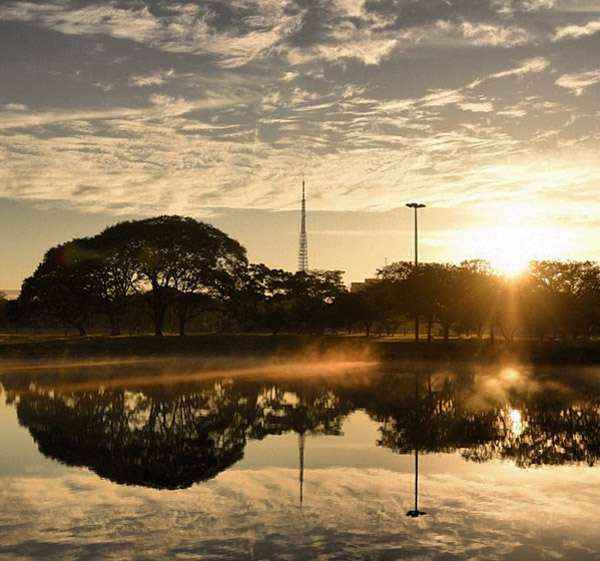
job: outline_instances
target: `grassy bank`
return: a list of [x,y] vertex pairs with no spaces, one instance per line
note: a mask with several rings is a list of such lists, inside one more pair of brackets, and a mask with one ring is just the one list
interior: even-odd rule
[[267,357],[275,355],[296,355],[305,352],[320,354],[335,352],[360,353],[370,348],[370,343],[360,337],[352,337],[284,335],[277,336],[250,334],[194,334],[183,337],[175,336],[156,337],[149,335],[115,337],[101,336],[75,337],[13,336],[0,338],[0,359],[67,359],[93,357],[175,357],[179,356],[222,357]]
[[497,341],[493,346],[489,341],[467,340],[435,341],[431,343],[399,339],[369,339],[357,336],[326,336],[231,334],[196,334],[184,337],[170,336],[159,338],[148,335],[115,337],[99,336],[77,337],[11,336],[0,337],[0,359],[66,360],[75,358],[189,356],[212,357],[262,357],[309,354],[314,355],[335,353],[350,358],[368,355],[384,360],[471,361],[489,362],[498,361],[513,361],[536,364],[600,364],[600,341],[572,342],[549,342],[541,344],[537,341],[521,340],[509,345]]

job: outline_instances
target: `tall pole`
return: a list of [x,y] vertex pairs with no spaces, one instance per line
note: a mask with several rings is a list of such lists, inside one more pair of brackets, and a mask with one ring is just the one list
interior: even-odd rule
[[415,206],[414,209],[414,265],[416,269],[418,266],[418,214],[417,209],[419,208]]
[[[409,203],[405,205],[410,208],[414,209],[414,267],[416,272],[418,265],[418,209],[425,208],[426,205],[418,203]],[[416,312],[414,320],[414,331],[415,341],[419,341],[419,316]]]

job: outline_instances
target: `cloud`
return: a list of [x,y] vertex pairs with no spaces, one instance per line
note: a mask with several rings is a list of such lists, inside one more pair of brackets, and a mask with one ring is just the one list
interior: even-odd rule
[[440,107],[451,104],[455,104],[463,101],[464,97],[462,93],[458,90],[437,90],[421,98],[420,101],[425,107]]
[[[550,2],[540,1],[350,0],[323,2],[256,0],[156,3],[140,2],[8,2],[0,7],[1,19],[28,23],[21,32],[43,40],[42,28],[69,36],[52,38],[78,46],[91,40],[101,46],[89,53],[84,66],[73,60],[70,74],[54,67],[34,69],[35,81],[22,89],[34,93],[6,96],[0,111],[0,196],[19,199],[64,201],[89,211],[203,213],[214,207],[251,207],[274,210],[296,208],[298,181],[303,171],[314,186],[312,208],[350,210],[391,209],[412,192],[437,205],[482,204],[500,194],[514,193],[528,175],[517,175],[515,180],[490,172],[513,160],[539,162],[540,155],[569,167],[565,143],[584,143],[586,157],[593,153],[596,132],[590,129],[583,100],[574,96],[596,81],[596,72],[582,72],[577,59],[563,61],[554,51],[547,31],[572,21]],[[562,70],[556,88],[547,87],[553,65]],[[557,172],[567,186],[575,184],[574,176]],[[595,178],[595,165],[584,172],[591,185]],[[559,191],[559,185],[544,183],[549,192]],[[65,107],[65,99],[77,99],[77,106]],[[562,125],[570,116],[577,119],[567,127]],[[37,43],[24,40],[29,50]],[[52,80],[52,87],[38,87]]]
[[148,99],[151,106],[144,108],[137,108],[117,107],[108,109],[102,108],[95,108],[80,110],[55,109],[41,112],[30,110],[26,112],[22,109],[15,110],[5,106],[6,112],[0,111],[0,130],[8,130],[18,128],[25,128],[38,127],[62,123],[89,121],[102,121],[133,118],[152,119],[159,117],[171,117],[181,115],[195,110],[220,108],[242,103],[244,99],[215,94],[204,98],[194,99],[189,99],[161,94],[153,94]]
[[147,5],[137,4],[121,7],[114,3],[84,5],[74,8],[67,4],[37,4],[26,2],[11,2],[0,8],[0,20],[8,20],[28,22],[69,35],[106,35],[118,39],[124,39],[147,45],[167,52],[178,53],[207,54],[214,56],[217,65],[227,68],[243,66],[279,42],[298,22],[298,15],[287,15],[282,4],[275,0],[268,0],[261,5],[260,13],[243,18],[244,6],[240,5],[240,20],[236,20],[237,15],[233,14],[230,28],[221,31],[211,24],[214,17],[209,4],[206,8],[190,3],[173,6],[161,17],[154,14]]
[[543,10],[549,10],[555,7],[557,0],[497,0],[494,4],[497,6],[499,13],[513,15],[520,12],[535,12]]
[[600,69],[585,72],[564,74],[557,79],[555,83],[559,86],[570,90],[577,96],[581,95],[585,89],[599,82],[600,82]]
[[379,37],[367,30],[357,30],[351,27],[347,27],[332,34],[328,41],[319,44],[297,48],[287,51],[288,47],[283,47],[287,52],[287,58],[292,65],[304,64],[319,59],[331,62],[336,62],[351,59],[361,60],[366,65],[379,65],[383,59],[390,55],[398,44],[398,39],[386,36]]
[[25,104],[19,103],[9,103],[2,106],[0,106],[0,110],[11,111],[20,112],[29,110],[28,109],[28,108]]
[[463,22],[460,26],[460,31],[465,40],[474,45],[479,46],[489,46],[509,48],[523,45],[532,42],[533,38],[531,33],[522,28],[515,26],[502,26],[490,24]]
[[523,60],[518,66],[483,77],[474,81],[467,86],[470,89],[477,87],[487,81],[492,80],[515,76],[523,76],[532,73],[541,73],[550,67],[550,63],[545,57],[535,57],[529,59]]

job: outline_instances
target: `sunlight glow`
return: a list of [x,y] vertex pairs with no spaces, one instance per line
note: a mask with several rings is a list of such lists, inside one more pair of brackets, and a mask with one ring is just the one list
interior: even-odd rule
[[530,228],[516,224],[509,226],[504,226],[484,229],[480,229],[465,233],[463,242],[468,254],[488,261],[494,270],[508,277],[514,278],[525,272],[530,262],[535,260],[554,259],[566,259],[572,247],[571,239],[565,233],[553,228]]

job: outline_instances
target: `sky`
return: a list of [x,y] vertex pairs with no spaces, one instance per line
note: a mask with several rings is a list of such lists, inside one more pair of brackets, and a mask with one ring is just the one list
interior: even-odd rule
[[78,236],[90,235],[119,220],[165,214],[189,215],[215,224],[246,246],[251,260],[294,270],[297,262],[300,185],[304,177],[308,189],[309,267],[345,270],[348,282],[370,276],[387,261],[412,258],[412,215],[404,205],[414,199],[427,205],[420,215],[420,258],[448,261],[482,257],[508,272],[530,258],[594,259],[600,257],[600,242],[595,235],[599,212],[600,163],[598,114],[600,83],[600,0],[281,0],[135,1],[50,0],[0,3],[0,225],[3,267],[0,271],[0,288],[17,289],[50,246]]

